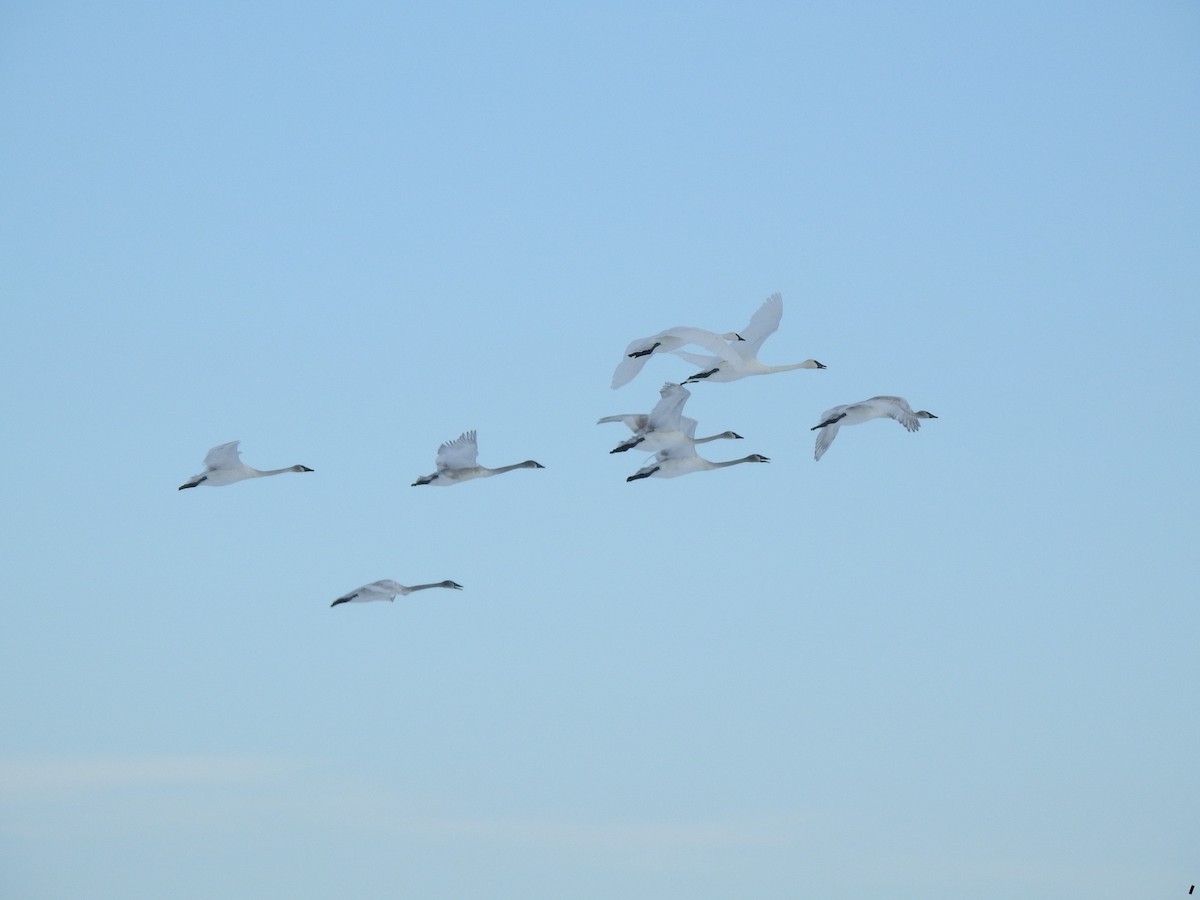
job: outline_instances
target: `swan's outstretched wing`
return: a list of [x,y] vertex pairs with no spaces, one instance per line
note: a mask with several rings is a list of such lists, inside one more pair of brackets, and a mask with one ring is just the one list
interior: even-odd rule
[[436,463],[439,471],[451,469],[474,468],[477,464],[477,449],[476,432],[472,430],[461,435],[455,440],[443,443],[438,450]]
[[867,401],[862,405],[869,405],[898,422],[910,432],[916,432],[920,427],[920,421],[904,398],[889,396],[876,396]]
[[819,461],[836,437],[840,426],[837,422],[825,426],[819,430],[816,440],[814,454],[814,459]]
[[598,420],[596,424],[612,423],[616,422],[624,424],[633,432],[637,434],[645,430],[648,424],[649,415],[645,414],[623,414],[603,417]]
[[730,341],[741,343],[733,337],[732,333],[726,336],[695,327],[687,326],[676,326],[651,337],[639,339],[630,344],[614,372],[611,388],[616,389],[631,381],[639,372],[651,355],[667,352],[678,353],[679,348],[692,344],[712,349],[714,353],[721,352],[717,347],[727,348]]
[[680,384],[668,383],[661,391],[661,398],[649,414],[648,419],[648,429],[658,431],[671,431],[680,429],[683,408],[690,396],[690,392]]
[[769,296],[754,314],[745,329],[740,333],[744,340],[740,342],[736,342],[730,346],[744,358],[756,358],[764,340],[778,329],[783,312],[782,295],[777,292]]
[[240,453],[238,449],[240,442],[235,440],[218,446],[209,450],[204,460],[204,465],[207,470],[234,467],[241,465]]

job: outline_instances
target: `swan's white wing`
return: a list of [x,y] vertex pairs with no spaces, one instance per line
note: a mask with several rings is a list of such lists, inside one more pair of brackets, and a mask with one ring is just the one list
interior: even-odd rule
[[394,597],[398,591],[394,589],[399,586],[390,580],[385,579],[367,584],[347,592],[340,598],[348,601],[365,602],[381,600],[388,600]]
[[689,418],[683,418],[681,432],[687,439],[660,449],[656,454],[656,459],[660,462],[698,456],[694,442],[697,420]]
[[631,357],[626,353],[614,371],[611,385],[612,389],[618,389],[633,379],[641,370],[650,355]]
[[438,450],[436,463],[438,470],[472,468],[477,465],[477,452],[476,431],[465,432],[456,439],[442,444]]
[[[837,435],[839,428],[839,424],[834,423],[819,430],[816,440],[814,454],[814,459],[819,460],[824,454]],[[832,411],[836,415],[836,410]],[[828,417],[828,413],[823,419]]]
[[647,414],[625,414],[603,417],[598,420],[596,424],[613,423],[621,423],[627,426],[630,430],[636,434],[644,430],[647,426],[649,418]]
[[[726,359],[735,352],[730,349],[730,342],[722,335],[700,328],[688,326],[676,326],[650,337],[636,340],[627,347],[624,356],[614,372],[612,389],[619,388],[636,376],[651,355],[667,352],[685,356],[678,348],[693,344],[708,349]],[[642,353],[653,348],[653,352],[631,358],[630,353]],[[741,341],[731,342],[740,345]]]
[[782,295],[777,292],[769,296],[752,317],[748,325],[740,334],[744,340],[729,345],[744,358],[756,358],[764,340],[778,329],[781,319],[783,310]]
[[677,356],[687,361],[700,368],[705,369],[718,365],[723,362],[733,362],[733,360],[718,356],[704,355],[682,350],[671,351]]
[[648,417],[648,427],[653,430],[666,431],[679,429],[683,408],[690,396],[690,392],[679,384],[670,384],[661,391],[662,397],[650,413]]
[[216,469],[234,467],[241,465],[240,453],[238,447],[241,441],[231,441],[213,448],[208,451],[204,460],[205,469]]
[[920,419],[914,414],[909,405],[903,398],[886,396],[877,396],[867,401],[862,405],[869,405],[898,422],[910,432],[914,432],[920,428]]

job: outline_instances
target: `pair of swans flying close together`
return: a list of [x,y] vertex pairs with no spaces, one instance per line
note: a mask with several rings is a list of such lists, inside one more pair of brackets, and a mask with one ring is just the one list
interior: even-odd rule
[[411,486],[431,485],[440,486],[448,486],[475,479],[493,476],[517,469],[528,468],[546,468],[532,459],[511,465],[494,468],[490,468],[478,465],[477,458],[478,450],[475,430],[464,433],[454,440],[441,444],[438,450],[436,460],[437,471],[427,476],[419,477]]
[[213,448],[206,454],[204,461],[205,471],[194,476],[177,489],[181,490],[202,486],[224,486],[248,479],[282,474],[288,472],[311,472],[315,470],[302,465],[296,465],[284,468],[271,470],[258,470],[241,462],[239,447],[240,441],[232,441]]
[[[752,454],[739,459],[714,462],[701,457],[696,452],[694,441],[675,444],[657,452],[654,462],[640,469],[632,475],[626,478],[627,482],[653,477],[670,478],[737,465],[743,463],[768,463],[769,458],[760,454]],[[685,430],[689,437],[694,437],[695,424],[693,419],[691,424]]]
[[451,580],[447,580],[435,583],[407,586],[390,579],[384,579],[364,585],[345,594],[333,601],[330,607],[351,602],[393,601],[397,595],[406,596],[416,591],[433,588],[445,588],[457,590],[462,590],[463,586]]
[[841,425],[855,425],[874,419],[887,417],[897,421],[910,432],[919,430],[921,419],[939,418],[926,410],[913,411],[904,398],[892,396],[876,396],[860,402],[833,407],[822,414],[820,423],[809,430],[820,431],[815,442],[814,459],[819,461],[836,437]]
[[[827,367],[813,358],[799,363],[777,366],[763,364],[757,357],[764,341],[779,328],[783,310],[782,294],[774,293],[762,304],[742,331],[719,334],[695,327],[678,326],[632,342],[614,372],[611,388],[617,389],[634,378],[652,354],[670,352],[700,367],[700,371],[687,378],[685,383],[695,383],[700,381],[729,382],[753,375],[761,375],[798,369],[823,369]],[[708,350],[708,355],[683,350],[689,344]]]
[[683,408],[691,394],[684,386],[668,381],[660,391],[661,399],[648,414],[628,414],[609,416],[599,419],[597,424],[617,422],[625,424],[633,433],[633,437],[619,444],[611,453],[625,452],[636,447],[646,451],[659,451],[680,443],[695,445],[722,439],[743,439],[737,432],[728,431],[702,438],[695,438],[696,420],[682,415]]

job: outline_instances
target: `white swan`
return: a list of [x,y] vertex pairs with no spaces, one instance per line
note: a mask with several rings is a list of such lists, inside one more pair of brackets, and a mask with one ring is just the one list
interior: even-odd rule
[[[751,462],[766,463],[770,460],[761,454],[752,454],[739,459],[715,462],[702,458],[696,453],[694,442],[682,442],[658,451],[654,462],[640,469],[625,480],[628,482],[651,477],[669,478]],[[691,424],[685,426],[685,433],[690,432],[687,437],[694,437],[695,420],[690,420]]]
[[702,367],[701,371],[689,377],[684,383],[695,383],[700,381],[729,382],[753,375],[761,375],[798,369],[825,369],[825,365],[814,359],[787,365],[767,365],[758,360],[757,355],[764,341],[778,329],[783,314],[783,302],[781,293],[773,293],[754,314],[749,325],[741,332],[744,341],[731,343],[707,339],[691,341],[707,348],[714,355],[706,356],[680,350],[671,351],[677,355]]
[[668,381],[660,391],[661,399],[649,414],[609,416],[599,419],[597,424],[612,422],[625,423],[635,436],[619,445],[609,453],[624,452],[636,447],[649,451],[657,451],[679,443],[701,444],[721,439],[743,439],[737,432],[728,431],[702,438],[693,437],[698,422],[691,418],[682,416],[682,409],[691,395],[684,386]]
[[482,467],[477,464],[477,449],[476,431],[465,432],[457,439],[441,444],[438,450],[436,461],[437,471],[431,475],[420,477],[410,486],[430,485],[447,486],[478,478],[487,477],[522,468],[545,468],[533,459],[512,465],[495,468]]
[[695,344],[706,347],[713,343],[738,342],[743,340],[742,336],[735,332],[719,334],[702,329],[688,326],[678,326],[663,331],[649,337],[636,340],[630,343],[614,372],[611,387],[615,389],[620,388],[634,378],[641,370],[648,358],[655,353],[675,352],[680,348],[689,344]]
[[343,595],[332,602],[330,607],[349,602],[394,601],[396,595],[407,595],[415,591],[432,588],[446,588],[458,590],[462,590],[462,585],[450,580],[435,583],[406,586],[390,579],[383,579],[360,587]]
[[240,441],[232,441],[210,449],[204,459],[205,472],[192,477],[188,482],[180,486],[178,490],[193,488],[199,485],[214,486],[223,486],[247,479],[281,474],[287,472],[311,472],[315,470],[302,465],[298,465],[272,470],[258,470],[241,462],[239,447]]
[[913,411],[904,398],[891,396],[877,396],[857,403],[835,406],[821,415],[822,422],[809,430],[820,430],[815,446],[814,459],[819,460],[833,441],[841,425],[855,425],[874,419],[886,417],[891,418],[903,425],[910,433],[920,429],[920,419],[939,418],[926,410]]

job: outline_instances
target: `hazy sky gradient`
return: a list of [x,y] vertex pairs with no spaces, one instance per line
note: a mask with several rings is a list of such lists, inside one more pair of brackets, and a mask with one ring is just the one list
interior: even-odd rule
[[[0,13],[0,336],[6,439],[0,446],[5,627],[0,631],[0,896],[25,898],[400,897],[626,898],[839,897],[1119,900],[1182,896],[1199,879],[1195,417],[1200,217],[1200,11],[1188,3],[545,4],[153,4],[10,3]],[[627,343],[675,324],[736,330],[774,290],[784,294],[784,322],[760,353],[767,364],[819,358],[828,368],[695,387],[687,410],[705,434],[732,428],[746,437],[701,448],[711,460],[762,452],[772,463],[626,484],[646,455],[606,453],[628,434],[599,416],[650,410],[662,384],[695,371],[678,358],[655,358],[621,391],[608,384]],[[939,415],[914,435],[887,421],[846,428],[818,464],[809,429],[828,406],[893,393]],[[486,466],[536,459],[547,467],[441,490],[408,486],[432,468],[438,444],[472,428]],[[316,472],[178,493],[210,447],[234,439],[256,468],[308,465]],[[348,589],[379,578],[465,585],[377,604],[328,606]]]

